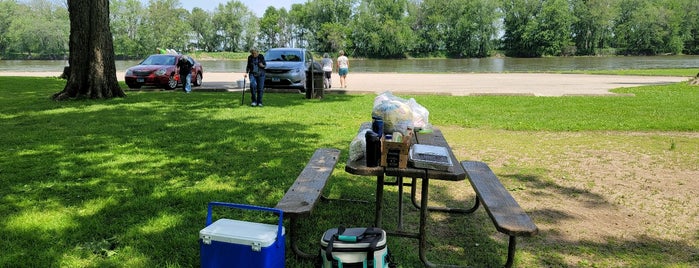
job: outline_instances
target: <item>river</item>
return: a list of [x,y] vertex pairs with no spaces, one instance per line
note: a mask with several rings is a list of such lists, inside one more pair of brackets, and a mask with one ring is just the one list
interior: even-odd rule
[[[537,72],[583,70],[653,69],[674,68],[699,68],[699,56],[607,56],[603,57],[556,57],[534,58],[502,58],[498,57],[467,59],[408,59],[400,60],[354,59],[350,58],[350,72],[386,72],[409,73],[493,73],[516,72]],[[62,71],[67,61],[21,60],[0,60],[0,71],[38,72]],[[204,67],[205,72],[243,72],[245,61],[219,60],[206,60],[201,62]],[[117,71],[125,71],[128,67],[138,64],[138,61],[116,61]]]

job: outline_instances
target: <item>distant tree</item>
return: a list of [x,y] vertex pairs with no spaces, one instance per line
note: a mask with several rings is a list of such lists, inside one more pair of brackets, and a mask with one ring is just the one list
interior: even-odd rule
[[446,27],[446,32],[444,36],[446,53],[454,57],[488,57],[495,47],[495,40],[497,33],[496,23],[499,17],[495,0],[480,0],[476,1],[468,0],[455,0],[448,3],[445,11],[445,15],[450,23]]
[[275,7],[269,6],[265,11],[260,21],[260,39],[262,39],[263,48],[280,47],[284,47],[289,46],[290,42],[293,38],[291,34],[291,26],[289,14],[285,8],[276,9]]
[[216,34],[216,30],[213,21],[213,16],[204,10],[200,8],[194,8],[191,13],[189,20],[190,25],[194,33],[194,39],[195,43],[192,45],[199,49],[202,49],[206,51],[214,51],[219,45],[221,41],[220,36]]
[[682,19],[683,23],[680,27],[680,32],[683,37],[684,43],[683,47],[684,47],[683,53],[688,54],[699,54],[699,1],[693,0],[683,0],[680,9],[686,11],[686,13],[681,13],[686,16]]
[[[303,34],[305,38],[315,51],[337,51],[342,48],[349,47],[351,43],[349,34],[353,31],[349,26],[352,21],[352,10],[357,1],[355,0],[316,0],[308,2],[295,10],[293,5],[291,14],[292,20],[292,26],[295,31]],[[303,17],[300,17],[301,13]]]
[[50,1],[44,1],[39,0],[19,5],[7,30],[7,36],[9,43],[9,47],[14,51],[22,53],[27,53],[30,58],[36,54],[43,57],[62,58],[65,53],[67,48],[69,27],[67,10],[63,7]]
[[0,0],[0,54],[6,54],[7,50],[11,43],[9,36],[9,28],[13,21],[16,16],[17,9],[19,8],[17,2],[14,0]]
[[675,17],[671,9],[667,6],[675,1],[631,0],[622,0],[620,6],[620,10],[615,29],[616,44],[620,51],[620,53],[638,55],[655,55],[663,53],[681,53],[682,40],[679,29],[680,23],[677,18],[681,17]]
[[112,35],[110,28],[109,15],[109,0],[68,0],[68,9],[70,20],[69,62],[71,70],[66,85],[62,91],[53,95],[53,100],[61,100],[78,98],[103,99],[117,97],[122,97],[126,95],[119,86],[116,76]]
[[583,0],[572,0],[573,9],[573,13],[576,18],[572,25],[572,34],[576,49],[576,53],[580,55],[594,55],[599,54],[598,51],[610,47],[612,43],[614,18],[618,9],[618,0],[595,1]]
[[411,26],[416,35],[416,40],[414,48],[412,52],[417,56],[428,55],[437,55],[442,53],[446,50],[445,38],[450,24],[448,20],[447,13],[449,6],[450,0],[423,0],[412,13],[412,17]]
[[502,6],[504,13],[504,26],[505,32],[503,44],[506,50],[506,54],[510,56],[527,57],[539,57],[543,55],[560,55],[563,48],[571,42],[571,27],[574,20],[570,6],[566,0],[535,1],[519,0],[514,0],[510,1],[505,1]]
[[362,56],[385,58],[404,58],[408,52],[412,49],[414,42],[414,34],[406,17],[408,4],[406,0],[363,0],[359,7],[355,16],[355,20],[351,26],[352,30],[351,38],[357,55]]
[[189,12],[180,6],[179,0],[150,0],[142,25],[139,29],[138,36],[140,37],[139,41],[147,51],[155,51],[156,47],[176,49],[178,51],[188,51],[189,48],[191,28],[188,22]]
[[259,29],[259,23],[253,12],[240,1],[234,0],[223,4],[219,4],[214,13],[212,22],[218,37],[217,48],[223,49],[227,51],[244,51],[251,47],[257,46],[257,33]]
[[142,39],[139,33],[139,29],[145,20],[145,10],[141,1],[137,0],[112,0],[110,6],[110,20],[111,30],[113,34],[115,51],[116,55],[135,57],[140,58],[148,54],[153,53],[155,48],[144,47],[142,43]]

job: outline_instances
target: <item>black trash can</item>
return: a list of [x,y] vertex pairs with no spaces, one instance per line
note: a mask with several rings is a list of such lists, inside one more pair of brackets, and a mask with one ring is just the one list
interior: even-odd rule
[[308,69],[306,73],[306,77],[307,89],[305,93],[307,99],[316,98],[322,98],[324,95],[323,77],[323,73],[322,66],[317,62],[313,62],[312,67]]

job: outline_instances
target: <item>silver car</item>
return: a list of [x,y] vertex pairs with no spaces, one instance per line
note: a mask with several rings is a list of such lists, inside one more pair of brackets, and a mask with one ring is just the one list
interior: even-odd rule
[[271,48],[264,55],[267,65],[265,69],[266,76],[265,79],[265,87],[272,88],[293,88],[305,92],[307,85],[307,74],[309,68],[314,61],[311,53],[305,49],[299,48]]

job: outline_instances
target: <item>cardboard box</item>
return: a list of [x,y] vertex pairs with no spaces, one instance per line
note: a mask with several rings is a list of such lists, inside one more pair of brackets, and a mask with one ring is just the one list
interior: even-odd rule
[[383,167],[389,167],[406,168],[408,163],[409,154],[409,150],[412,144],[414,134],[412,130],[409,130],[407,135],[403,135],[401,142],[386,141],[385,136],[381,137],[382,148],[380,165]]

